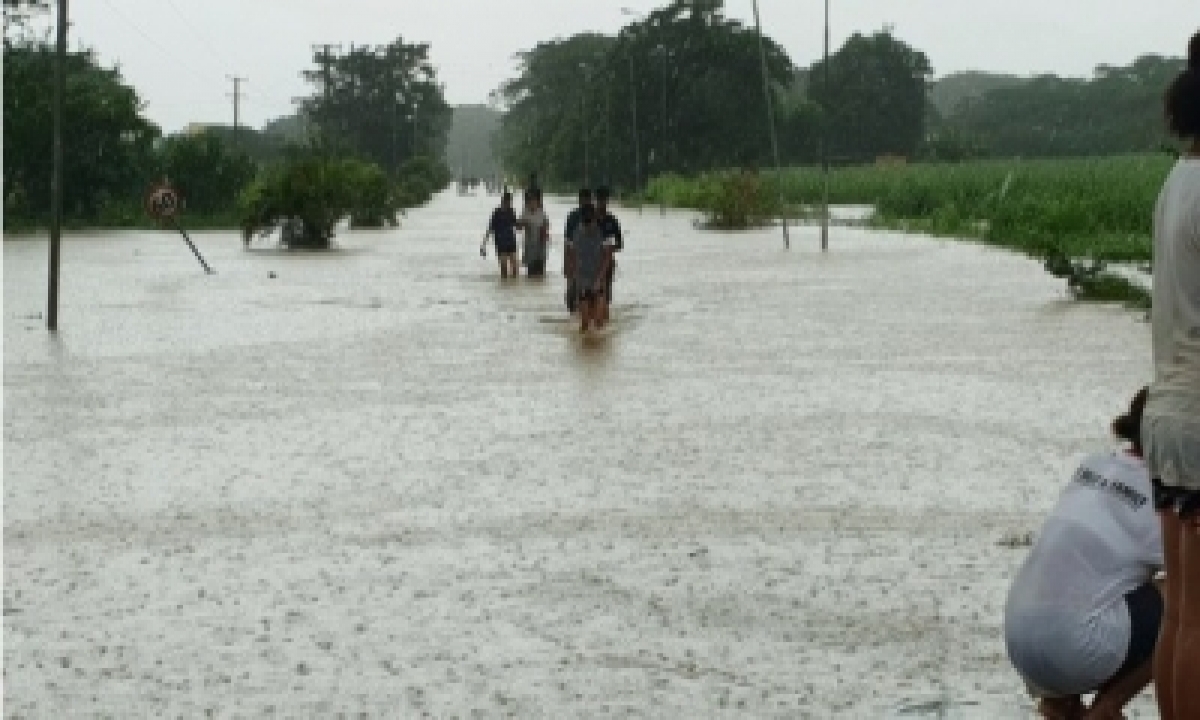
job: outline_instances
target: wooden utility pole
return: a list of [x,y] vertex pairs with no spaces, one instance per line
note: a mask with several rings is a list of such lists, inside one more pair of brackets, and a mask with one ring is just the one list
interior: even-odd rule
[[[822,251],[828,251],[830,218],[829,201],[829,144],[830,108],[826,107],[822,117],[821,157],[823,184],[823,196],[820,241],[820,247]],[[824,94],[827,102],[831,104],[829,82],[829,48],[830,40],[829,17],[829,0],[825,0],[824,7],[823,79]]]
[[753,0],[753,9],[758,42],[769,129],[770,140],[776,172],[776,182],[778,193],[784,244],[785,249],[791,248],[783,192],[783,180],[773,107],[772,94],[770,85],[759,12],[758,0]]
[[56,332],[58,324],[59,281],[63,203],[63,153],[62,134],[68,19],[68,0],[58,0],[56,59],[54,70],[52,98],[52,159],[51,182],[51,218],[49,252],[49,280],[48,287],[47,328],[50,332]]
[[233,83],[234,89],[232,94],[234,118],[233,123],[233,134],[235,145],[239,144],[240,110],[240,99],[243,95],[240,89],[241,83],[246,82],[247,78],[236,76],[227,76]]

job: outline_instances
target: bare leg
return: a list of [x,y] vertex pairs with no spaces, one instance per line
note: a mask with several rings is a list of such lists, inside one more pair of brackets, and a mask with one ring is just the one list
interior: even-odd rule
[[1173,510],[1160,512],[1164,549],[1164,556],[1166,577],[1164,587],[1164,611],[1162,624],[1153,662],[1153,673],[1157,700],[1162,720],[1182,720],[1175,712],[1175,656],[1176,640],[1180,625],[1180,614],[1183,588],[1181,546],[1182,522]]
[[1107,720],[1121,718],[1124,707],[1150,683],[1152,674],[1153,660],[1149,660],[1121,677],[1104,685],[1094,699],[1089,709],[1081,717],[1085,720]]
[[1181,547],[1179,580],[1182,586],[1180,594],[1179,625],[1175,639],[1174,656],[1174,673],[1172,690],[1174,698],[1174,717],[1178,720],[1200,718],[1200,683],[1196,682],[1200,674],[1200,523],[1195,516],[1180,522]]
[[588,329],[589,325],[592,321],[593,311],[593,302],[590,298],[586,300],[580,300],[579,309],[581,321],[580,333],[586,333]]

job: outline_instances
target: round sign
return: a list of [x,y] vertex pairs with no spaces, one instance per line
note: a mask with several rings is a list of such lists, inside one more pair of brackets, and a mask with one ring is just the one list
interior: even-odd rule
[[178,193],[168,185],[164,184],[153,188],[148,195],[146,201],[146,207],[148,214],[157,219],[163,220],[173,218],[180,210],[180,199]]

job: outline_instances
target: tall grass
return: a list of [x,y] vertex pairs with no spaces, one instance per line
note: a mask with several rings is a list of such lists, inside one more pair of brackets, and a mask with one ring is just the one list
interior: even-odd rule
[[[1084,293],[1108,263],[1148,263],[1151,255],[1152,214],[1157,195],[1174,159],[1164,154],[1069,159],[993,160],[958,163],[895,165],[840,168],[830,172],[829,191],[831,203],[874,206],[876,223],[940,235],[973,237],[1043,259],[1047,269]],[[657,177],[648,187],[647,200],[714,213],[713,199],[734,172],[718,173],[687,179],[674,176]],[[763,174],[763,196],[769,200],[780,193],[792,213],[820,205],[825,184],[819,168],[805,167]],[[1113,286],[1107,275],[1102,287]]]

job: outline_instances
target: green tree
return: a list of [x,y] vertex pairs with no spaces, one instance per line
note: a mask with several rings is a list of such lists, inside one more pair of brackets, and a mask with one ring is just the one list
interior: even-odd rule
[[[68,53],[65,67],[66,87],[63,124],[64,164],[63,208],[67,219],[85,222],[131,220],[141,207],[142,193],[155,171],[154,145],[160,135],[158,127],[141,116],[141,102],[135,90],[124,83],[118,70],[100,67],[91,51]],[[52,112],[49,87],[56,58],[52,48],[44,42],[31,39],[11,41],[6,37],[4,52],[4,160],[6,221],[43,222],[49,215]]]
[[304,72],[304,77],[316,85],[316,92],[304,104],[303,112],[313,119],[326,145],[336,152],[347,152],[383,167],[394,177],[405,160],[419,156],[442,157],[452,113],[446,102],[434,68],[428,58],[429,44],[409,44],[399,38],[383,47],[354,46],[347,53],[330,58],[327,76],[320,56],[313,56],[317,68]]
[[827,62],[819,61],[810,68],[809,97],[822,108],[828,133],[830,154],[835,162],[869,162],[882,155],[914,156],[924,139],[927,104],[927,85],[932,69],[926,56],[884,30],[869,36],[854,34]]
[[209,215],[233,213],[236,209],[240,191],[255,177],[256,165],[247,154],[233,149],[217,135],[209,132],[203,132],[197,135],[177,135],[166,138],[160,150],[162,171],[180,192],[188,212]]
[[[771,157],[757,37],[753,30],[725,17],[720,0],[677,0],[622,29],[616,38],[588,33],[541,44],[520,55],[520,74],[497,89],[496,100],[508,109],[499,136],[499,149],[507,169],[524,175],[536,169],[548,181],[576,183],[586,178],[632,185],[637,167],[641,166],[641,181],[654,174],[690,173],[726,166],[766,166]],[[768,38],[764,38],[768,75],[781,119],[800,107],[784,101],[794,80],[794,69],[784,50]],[[798,129],[805,121],[794,120]]]
[[963,102],[944,121],[948,130],[985,148],[992,154],[1003,156],[1046,156],[1091,155],[1154,151],[1169,141],[1162,118],[1161,93],[1183,67],[1184,60],[1147,54],[1126,67],[1099,66],[1091,79],[1063,78],[1052,75],[1042,75],[1012,86],[999,88]]

